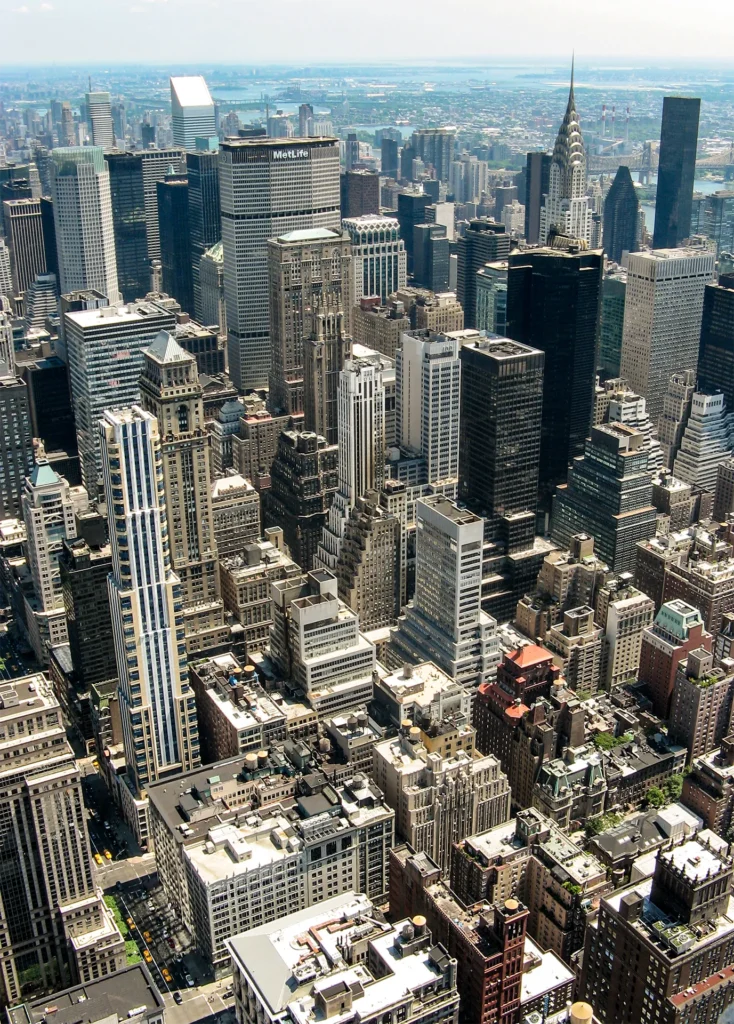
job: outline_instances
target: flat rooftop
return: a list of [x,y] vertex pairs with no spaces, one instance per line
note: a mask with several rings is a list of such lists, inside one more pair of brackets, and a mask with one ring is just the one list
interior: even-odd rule
[[145,965],[140,962],[99,980],[69,988],[49,996],[11,1008],[7,1011],[11,1024],[41,1024],[45,1021],[50,1021],[54,1024],[96,1024],[101,1021],[127,1020],[130,1011],[144,1006],[148,1015],[155,1011],[163,1012],[164,1002]]
[[66,320],[77,325],[83,329],[100,328],[141,323],[152,317],[171,317],[170,311],[155,303],[148,301],[137,302],[71,312],[64,314]]
[[535,1000],[563,986],[572,985],[575,979],[575,975],[552,950],[543,952],[528,935],[525,940],[524,955],[524,969],[521,982],[521,1005]]

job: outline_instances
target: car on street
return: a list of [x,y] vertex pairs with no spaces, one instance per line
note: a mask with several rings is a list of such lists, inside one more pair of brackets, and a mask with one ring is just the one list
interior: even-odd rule
[[168,944],[171,949],[175,950],[175,941],[173,938],[169,937],[167,940]]
[[152,937],[150,932],[146,930],[142,933],[144,938],[147,943],[151,943],[152,941]]
[[95,862],[99,865],[102,865],[103,861],[103,860],[99,853],[95,852],[94,854],[94,858]]
[[193,979],[191,975],[187,973],[185,976],[186,985],[190,988],[194,987],[195,985],[194,979]]
[[183,997],[180,991],[176,990],[173,995],[174,999],[175,1002],[180,1005],[183,1001]]
[[113,860],[111,852],[107,849],[105,847],[104,852],[104,857],[108,860]]
[[130,930],[132,931],[136,930],[136,926],[132,918],[128,917],[126,922]]
[[146,949],[143,950],[143,955],[144,959],[148,964],[152,963],[153,958],[152,957],[151,953]]
[[164,968],[162,972],[163,979],[167,982],[172,982],[172,976],[170,972],[167,968]]

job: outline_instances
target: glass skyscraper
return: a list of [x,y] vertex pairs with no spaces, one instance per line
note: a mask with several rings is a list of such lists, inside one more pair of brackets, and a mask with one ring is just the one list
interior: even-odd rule
[[700,99],[683,97],[664,97],[663,104],[653,243],[653,249],[674,248],[690,235],[692,202],[700,108]]

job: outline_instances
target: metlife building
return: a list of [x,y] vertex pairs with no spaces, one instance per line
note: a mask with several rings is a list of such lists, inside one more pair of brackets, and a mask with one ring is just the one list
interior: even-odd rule
[[247,389],[267,387],[270,363],[267,241],[293,231],[320,228],[340,229],[339,142],[334,138],[317,137],[300,139],[253,138],[229,139],[222,144],[220,155],[220,185],[225,299],[228,325],[228,351],[230,375],[237,388]]

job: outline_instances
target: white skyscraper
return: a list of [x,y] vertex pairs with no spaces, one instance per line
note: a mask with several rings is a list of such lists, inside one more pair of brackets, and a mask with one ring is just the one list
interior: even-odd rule
[[353,302],[357,306],[363,297],[379,296],[383,304],[390,294],[405,287],[407,280],[407,257],[404,243],[400,236],[397,218],[370,214],[352,218],[345,218],[342,223],[343,230],[349,233],[352,245]]
[[314,564],[334,571],[338,560],[345,521],[358,497],[362,497],[368,490],[380,490],[385,480],[385,390],[380,359],[367,357],[348,360],[339,377],[338,407],[339,488],[329,512],[329,516]]
[[59,267],[61,293],[87,289],[97,290],[106,296],[111,305],[120,301],[114,238],[109,174],[101,147],[91,146],[80,148],[56,148],[51,151],[51,185]]
[[646,399],[648,412],[653,422],[657,422],[663,410],[663,400],[672,374],[697,367],[705,285],[713,280],[716,253],[702,248],[689,247],[629,254],[620,374],[635,392]]
[[229,367],[233,382],[240,389],[267,387],[270,367],[268,268],[268,239],[314,228],[326,228],[340,232],[339,148],[337,140],[329,138],[285,139],[227,139],[221,146],[219,171]]
[[92,145],[107,149],[113,148],[115,144],[115,139],[109,91],[96,91],[86,93],[86,100],[87,120],[89,127],[90,140]]
[[156,303],[144,301],[125,306],[82,310],[64,314],[64,332],[72,398],[83,483],[92,498],[96,498],[100,486],[102,466],[98,424],[105,410],[135,404],[140,398],[139,381],[143,363],[143,352],[154,340],[161,330],[175,331],[175,314]]
[[217,135],[214,104],[203,76],[170,77],[173,143],[187,150],[196,150],[196,137],[209,138]]
[[0,238],[0,296],[11,298],[13,294],[12,274],[10,252],[4,238]]
[[496,621],[481,610],[482,574],[482,553],[484,533],[484,519],[460,508],[444,497],[436,494],[416,502],[416,577],[414,598],[407,606],[391,639],[390,663],[433,661],[452,678],[470,687],[478,685],[494,675],[500,658],[499,639],[496,633]]
[[711,493],[715,492],[719,465],[729,458],[732,452],[732,416],[726,411],[724,396],[721,392],[711,395],[695,392],[692,398],[690,416],[683,432],[680,449],[676,456],[673,468],[674,476],[690,485],[695,490],[702,490]]
[[583,240],[590,245],[592,238],[592,212],[589,198],[586,194],[587,188],[585,150],[575,103],[572,66],[570,89],[566,112],[557,136],[550,167],[549,192],[545,197],[540,213],[539,243],[543,246],[547,241],[551,228],[555,228],[560,234]]
[[459,461],[459,427],[461,379],[458,339],[422,330],[403,334],[401,346],[396,353],[396,403],[398,443],[404,448],[421,455],[425,463],[425,484],[441,485],[442,493],[455,500],[458,483]]
[[171,568],[160,435],[156,418],[136,406],[116,412],[106,412],[100,426],[113,567],[109,582],[110,603],[119,682],[120,705],[127,766],[133,790],[139,796],[147,785],[169,774],[197,767],[200,761],[195,699],[189,683],[184,627],[182,586]]

